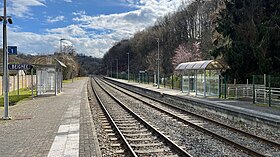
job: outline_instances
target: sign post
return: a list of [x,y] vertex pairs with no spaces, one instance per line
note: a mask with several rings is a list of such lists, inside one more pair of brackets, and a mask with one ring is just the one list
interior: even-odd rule
[[[31,74],[32,72],[32,78],[33,76],[33,66],[28,64],[8,64],[8,69],[11,70],[17,70],[17,87],[18,87],[17,91],[17,95],[19,98],[19,93],[20,89],[19,84],[19,78],[20,80],[19,75],[19,70],[28,70],[32,69]],[[33,79],[32,81],[32,99],[33,97]]]
[[32,95],[32,99],[34,99],[34,93],[33,80],[33,67],[31,70],[31,81]]

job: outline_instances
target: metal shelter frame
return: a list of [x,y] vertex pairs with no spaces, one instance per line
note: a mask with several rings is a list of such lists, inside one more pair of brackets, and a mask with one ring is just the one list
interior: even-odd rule
[[182,92],[186,92],[190,95],[195,93],[195,96],[199,95],[203,95],[204,97],[208,96],[219,95],[221,90],[220,83],[220,74],[221,70],[229,69],[227,65],[219,61],[211,60],[205,60],[203,61],[187,62],[179,64],[175,69],[175,71],[179,72],[181,75],[182,79],[181,88]]
[[66,65],[60,61],[56,59],[55,60],[55,64],[33,64],[34,68],[35,66],[36,72],[36,95],[52,94],[56,95],[62,91],[62,82],[63,78],[62,71],[64,66],[65,69]]

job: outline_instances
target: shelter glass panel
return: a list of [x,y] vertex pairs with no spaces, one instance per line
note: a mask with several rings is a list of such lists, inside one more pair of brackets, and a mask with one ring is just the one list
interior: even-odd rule
[[197,94],[199,95],[203,95],[204,93],[204,70],[197,70]]
[[189,77],[187,76],[182,76],[182,92],[188,92],[189,90]]
[[189,73],[189,88],[190,92],[195,92],[196,90],[196,74],[195,70],[190,70]]
[[206,87],[206,91],[208,96],[215,96],[219,94],[219,74],[220,74],[218,70],[207,70],[206,73],[206,80],[207,78],[206,84],[207,82]]

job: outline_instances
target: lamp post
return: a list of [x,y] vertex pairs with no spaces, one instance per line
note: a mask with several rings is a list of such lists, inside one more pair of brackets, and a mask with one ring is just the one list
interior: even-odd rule
[[1,21],[3,21],[3,79],[2,84],[3,82],[4,101],[4,114],[3,118],[4,120],[8,120],[12,118],[10,117],[9,116],[8,112],[9,104],[9,99],[8,95],[9,89],[9,79],[8,62],[7,45],[7,31],[6,24],[7,26],[7,21],[11,24],[12,24],[12,20],[11,17],[7,17],[6,12],[6,0],[4,0],[4,16],[1,16]]
[[112,61],[110,62],[111,66],[111,79],[113,77],[112,66]]
[[63,38],[61,39],[60,40],[60,53],[62,53],[62,41],[65,40],[67,40]]
[[129,71],[130,73],[129,69],[130,71],[129,62],[129,53],[127,53],[128,57],[128,62],[127,60],[128,64],[128,73],[127,78],[129,83]]
[[160,60],[159,57],[159,38],[156,38],[156,39],[158,43],[158,52],[157,56],[158,54],[157,59],[157,88],[159,89],[160,88],[159,81],[159,70],[160,72],[159,67]]
[[116,71],[117,69],[116,73],[116,77],[118,80],[118,59],[116,59]]

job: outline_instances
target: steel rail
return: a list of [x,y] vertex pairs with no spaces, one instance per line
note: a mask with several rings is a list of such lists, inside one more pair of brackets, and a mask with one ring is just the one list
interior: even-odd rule
[[127,111],[133,115],[136,119],[140,121],[152,131],[156,133],[158,135],[163,139],[164,139],[164,142],[168,143],[172,148],[178,152],[178,154],[179,154],[185,157],[191,157],[193,156],[184,150],[182,148],[172,141],[167,137],[163,134],[150,124],[143,119],[130,109],[118,99],[107,90],[98,82],[96,83],[109,95],[117,102]]
[[113,119],[110,115],[108,111],[102,101],[98,95],[96,91],[93,87],[93,85],[92,81],[96,81],[94,80],[89,81],[91,82],[91,87],[98,102],[107,117],[108,119],[109,117],[109,121],[113,127],[116,131],[119,136],[120,136],[122,141],[129,152],[129,154],[130,154],[134,157],[138,157],[138,156],[134,151],[122,133],[116,124]]
[[[154,108],[159,110],[164,113],[169,115],[179,120],[184,123],[186,123],[202,131],[219,139],[222,139],[223,141],[228,143],[234,145],[240,149],[244,150],[249,153],[254,155],[257,156],[265,157],[266,156],[256,151],[241,145],[231,140],[217,134],[207,129],[192,123],[178,116],[155,106],[147,102],[146,102],[140,98],[139,98],[117,88],[109,84],[107,84],[114,88],[138,100]],[[227,128],[250,137],[253,138],[257,139],[272,145],[276,147],[280,147],[280,144],[279,144],[276,142],[260,137],[232,127],[214,120],[200,115],[194,113],[178,107],[171,104],[155,98],[132,90],[127,88],[124,88],[127,90],[134,93],[150,99],[157,102],[167,106],[170,107],[172,107],[176,109],[184,112],[193,116],[195,116],[204,120],[212,122],[222,126],[222,127]]]

